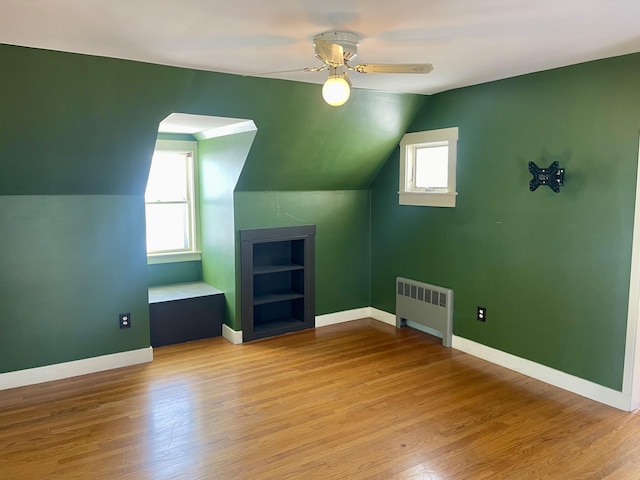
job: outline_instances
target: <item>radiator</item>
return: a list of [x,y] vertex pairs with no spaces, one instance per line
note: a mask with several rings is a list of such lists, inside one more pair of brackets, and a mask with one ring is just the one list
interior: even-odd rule
[[453,305],[453,290],[399,277],[396,281],[396,327],[407,325],[440,337],[445,347],[451,347],[452,335]]

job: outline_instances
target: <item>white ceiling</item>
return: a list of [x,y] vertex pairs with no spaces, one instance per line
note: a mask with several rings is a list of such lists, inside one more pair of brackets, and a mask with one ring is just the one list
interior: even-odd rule
[[254,122],[250,120],[244,119],[178,113],[177,113],[172,113],[159,124],[158,132],[165,133],[192,134],[200,140],[238,133],[245,132],[256,129]]
[[[0,0],[0,43],[20,45],[246,75],[267,76],[263,73],[321,65],[313,54],[312,37],[318,33],[334,30],[354,31],[361,36],[358,58],[353,63],[432,63],[436,69],[428,75],[352,74],[353,87],[421,93],[434,93],[455,88],[586,61],[640,51],[640,0],[227,0]],[[269,75],[274,78],[323,83],[327,73],[295,73]]]

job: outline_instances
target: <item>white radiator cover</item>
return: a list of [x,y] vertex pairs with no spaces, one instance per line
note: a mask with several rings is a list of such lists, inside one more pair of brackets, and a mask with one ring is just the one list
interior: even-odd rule
[[434,331],[442,338],[443,346],[452,347],[453,300],[453,290],[397,276],[396,283],[396,326],[400,327],[414,323]]

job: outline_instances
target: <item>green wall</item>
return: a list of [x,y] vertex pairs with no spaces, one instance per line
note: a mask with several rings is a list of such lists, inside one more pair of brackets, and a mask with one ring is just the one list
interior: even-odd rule
[[316,224],[316,315],[320,315],[370,306],[370,190],[353,190],[349,191],[288,192],[235,192],[235,221],[237,229],[260,228]]
[[[452,91],[433,96],[411,125],[410,131],[459,126],[457,189],[459,193],[456,209],[398,206],[398,150],[392,155],[374,184],[372,195],[372,306],[394,312],[394,276],[404,276],[451,288],[455,291],[454,334],[621,391],[625,342],[640,114],[640,55],[631,55],[559,69]],[[556,159],[565,170],[565,185],[558,195],[546,187],[529,192],[529,160],[544,168]],[[486,324],[475,319],[477,305],[488,307]]]
[[[0,232],[0,278],[3,314],[0,320],[0,371],[4,372],[140,348],[149,347],[147,293],[149,271],[154,283],[162,273],[146,266],[143,196],[159,122],[172,112],[252,119],[258,128],[240,180],[242,190],[327,190],[360,189],[374,178],[424,100],[423,96],[354,90],[347,106],[337,109],[324,104],[318,85],[238,76],[12,46],[0,45],[2,65],[0,115]],[[118,329],[117,314],[131,311],[134,326],[128,330]],[[207,258],[203,258],[203,275],[209,277]]]
[[202,281],[202,266],[201,261],[183,261],[179,262],[152,264],[148,264],[148,286],[155,286],[166,285],[178,283],[198,282]]
[[[149,345],[146,263],[144,225],[139,220],[144,214],[144,203],[138,196],[0,196],[1,253],[0,258],[0,373],[140,348]],[[119,330],[118,317],[119,313],[131,313],[131,329]]]
[[239,289],[238,258],[236,247],[233,192],[255,137],[256,131],[242,133],[206,140],[199,142],[200,176],[200,200],[203,280],[221,290],[225,293],[226,311],[226,321],[233,330],[241,330],[240,322],[236,315],[239,299],[235,292]]

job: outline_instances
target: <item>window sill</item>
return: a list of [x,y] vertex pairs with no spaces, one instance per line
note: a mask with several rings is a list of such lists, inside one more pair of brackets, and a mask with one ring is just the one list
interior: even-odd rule
[[150,265],[155,264],[174,263],[192,261],[200,261],[202,257],[201,252],[178,252],[180,253],[175,253],[157,254],[147,255],[147,264]]
[[428,192],[398,192],[399,196],[399,204],[402,205],[424,206],[443,207],[456,207],[456,202],[457,192],[438,193]]

